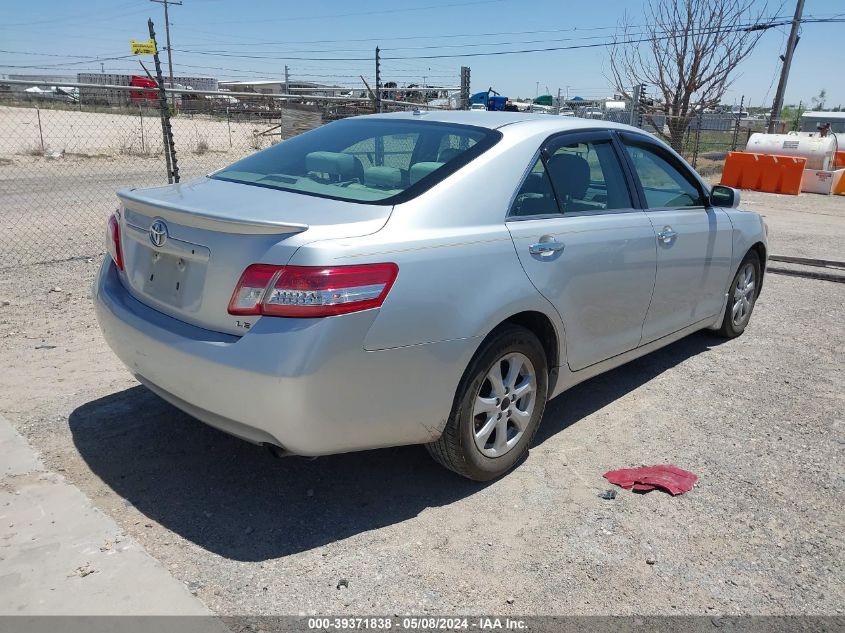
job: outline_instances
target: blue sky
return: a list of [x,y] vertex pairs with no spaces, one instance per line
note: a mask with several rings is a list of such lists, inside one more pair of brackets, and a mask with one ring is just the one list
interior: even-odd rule
[[[460,65],[471,66],[473,92],[491,87],[513,98],[560,90],[572,96],[596,97],[608,95],[606,48],[594,48],[513,55],[425,59],[420,56],[564,46],[605,41],[626,9],[636,22],[643,9],[641,0],[603,0],[599,2],[571,2],[563,0],[419,0],[414,3],[381,0],[353,3],[346,0],[323,0],[319,2],[288,2],[264,0],[183,0],[184,5],[171,8],[171,31],[175,74],[212,76],[235,79],[280,78],[287,63],[292,77],[362,87],[359,74],[370,80],[374,73],[372,57],[376,44],[383,48],[382,76],[387,80],[457,86]],[[128,39],[146,39],[146,18],[153,17],[163,47],[164,27],[162,7],[147,0],[33,0],[6,4],[0,31],[0,73],[71,73],[101,70],[99,59],[129,55]],[[806,101],[825,87],[829,105],[845,104],[845,89],[840,62],[845,23],[804,24],[787,91],[786,102]],[[725,102],[738,102],[743,94],[752,105],[771,104],[789,27],[768,30],[752,55],[739,69]],[[804,16],[845,17],[844,0],[806,0]],[[102,60],[106,72],[137,72],[140,68],[133,58]],[[778,13],[792,17],[793,0]],[[769,2],[773,14],[780,3]]]

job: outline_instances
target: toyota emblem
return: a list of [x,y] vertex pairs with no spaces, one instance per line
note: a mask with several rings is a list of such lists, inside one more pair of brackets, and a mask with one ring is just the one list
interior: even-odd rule
[[160,219],[155,219],[151,225],[149,231],[150,242],[156,247],[162,247],[165,243],[168,237],[168,232],[166,223]]

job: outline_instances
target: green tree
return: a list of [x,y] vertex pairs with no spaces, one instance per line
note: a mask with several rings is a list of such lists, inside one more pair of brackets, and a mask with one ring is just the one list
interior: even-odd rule
[[818,95],[812,97],[811,100],[812,105],[812,109],[817,111],[821,111],[825,110],[827,94],[825,88],[822,88]]

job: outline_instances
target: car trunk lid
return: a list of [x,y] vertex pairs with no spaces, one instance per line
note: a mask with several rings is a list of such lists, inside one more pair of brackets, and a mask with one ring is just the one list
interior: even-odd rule
[[120,228],[124,261],[124,283],[134,297],[157,310],[184,321],[211,330],[241,335],[261,317],[238,318],[228,314],[227,306],[241,273],[252,263],[287,264],[297,249],[305,243],[323,239],[356,237],[376,232],[386,223],[391,211],[391,206],[361,204],[206,178],[152,189],[122,191],[118,193],[121,204]]

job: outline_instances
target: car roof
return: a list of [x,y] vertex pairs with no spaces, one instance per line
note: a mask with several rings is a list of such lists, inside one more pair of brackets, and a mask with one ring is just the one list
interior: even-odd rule
[[551,132],[584,129],[620,129],[644,133],[642,129],[610,121],[572,117],[562,117],[554,115],[518,112],[454,110],[422,110],[420,111],[398,112],[383,114],[364,115],[371,118],[377,118],[407,120],[418,120],[467,125],[492,129],[497,129],[509,126],[518,126],[529,125],[535,129],[546,129]]

